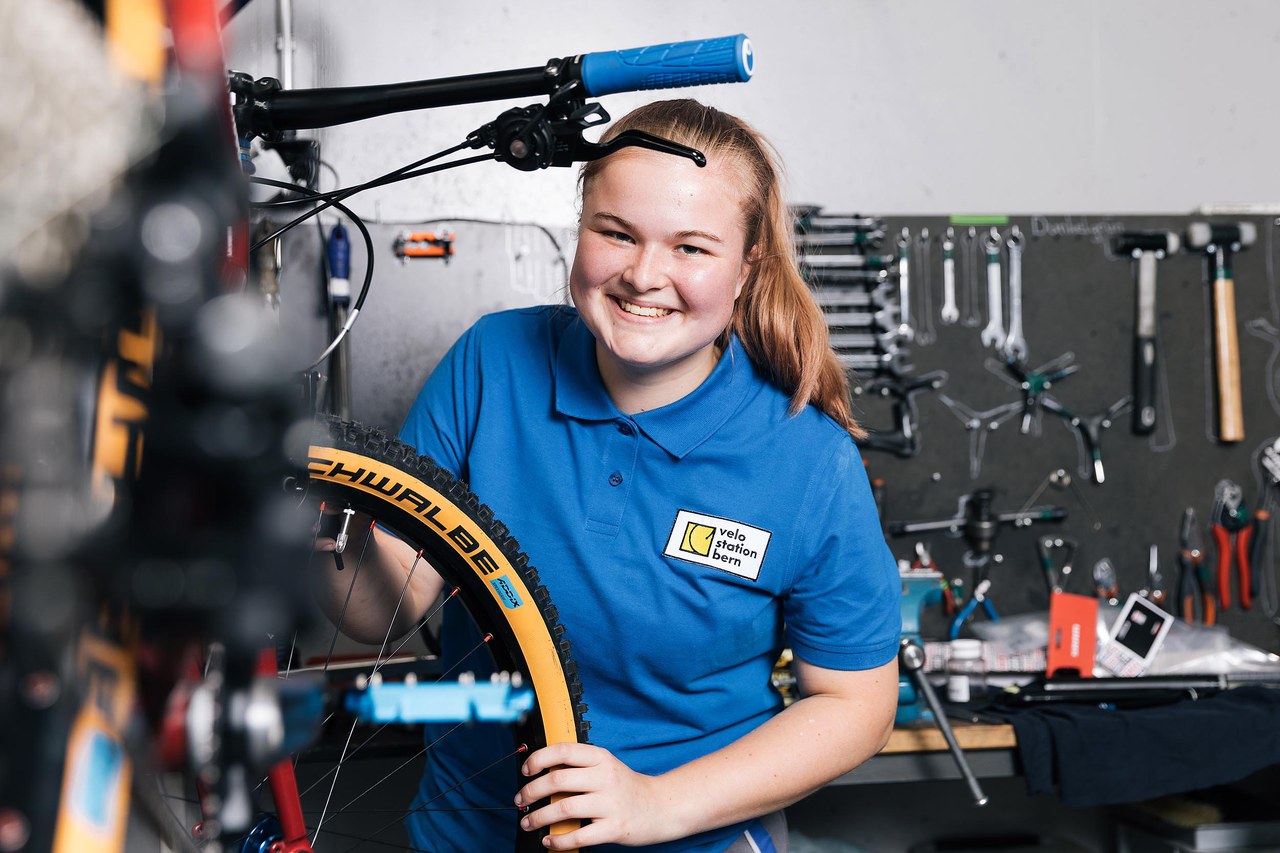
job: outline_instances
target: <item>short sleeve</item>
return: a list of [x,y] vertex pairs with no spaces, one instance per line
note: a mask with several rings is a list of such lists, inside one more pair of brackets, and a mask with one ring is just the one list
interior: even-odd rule
[[400,432],[400,439],[462,480],[468,479],[467,460],[475,433],[480,395],[481,372],[479,367],[483,320],[467,330],[449,349],[425,382],[410,408]]
[[896,656],[901,632],[900,585],[896,564],[884,539],[864,468],[852,440],[843,440],[834,448],[830,465],[815,470],[803,511],[799,515],[792,578],[785,597],[784,610],[788,643],[794,654],[809,663],[829,669],[856,670],[873,668],[889,662]]

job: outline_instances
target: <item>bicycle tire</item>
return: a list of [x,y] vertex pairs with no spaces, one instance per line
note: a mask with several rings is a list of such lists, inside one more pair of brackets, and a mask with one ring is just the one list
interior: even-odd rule
[[[462,481],[410,446],[374,428],[328,416],[320,416],[307,453],[305,489],[309,495],[366,513],[420,550],[458,595],[476,623],[495,636],[489,648],[499,669],[519,674],[534,689],[535,709],[513,726],[517,740],[532,751],[557,742],[588,742],[589,725],[576,665],[551,597],[513,535]],[[543,850],[539,834],[519,832],[516,849]],[[551,832],[562,833],[577,827],[576,821],[553,826]]]

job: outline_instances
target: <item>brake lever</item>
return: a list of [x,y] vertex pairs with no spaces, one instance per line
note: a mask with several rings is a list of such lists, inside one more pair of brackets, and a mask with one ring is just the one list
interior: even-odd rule
[[600,159],[625,147],[638,147],[688,158],[701,168],[706,165],[705,155],[696,149],[637,130],[624,131],[606,143],[594,143],[582,138],[583,131],[609,121],[610,117],[600,104],[578,102],[560,97],[561,92],[557,92],[548,104],[510,109],[468,136],[468,142],[472,148],[492,147],[497,159],[524,172]]
[[600,159],[625,147],[637,147],[688,158],[701,168],[706,166],[706,157],[701,151],[639,130],[626,130],[605,144],[599,144],[581,140],[575,151],[576,158],[583,161]]

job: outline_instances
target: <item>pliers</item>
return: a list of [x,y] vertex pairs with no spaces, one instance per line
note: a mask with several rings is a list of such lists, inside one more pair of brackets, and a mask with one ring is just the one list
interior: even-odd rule
[[989,598],[986,597],[986,593],[991,586],[990,579],[983,579],[976,586],[969,600],[959,612],[951,625],[949,633],[949,639],[953,640],[958,638],[961,629],[966,620],[974,613],[977,607],[981,604],[990,620],[994,621],[998,620],[999,616]]
[[1251,606],[1251,580],[1249,546],[1253,531],[1252,520],[1244,502],[1242,488],[1232,480],[1221,480],[1216,487],[1211,530],[1217,551],[1218,595],[1220,605],[1224,610],[1231,604],[1230,571],[1234,538],[1234,557],[1238,574],[1238,588],[1241,607],[1248,610]]
[[[1067,536],[1045,535],[1036,539],[1036,549],[1043,569],[1050,594],[1063,592],[1070,578],[1073,567],[1073,561],[1078,545],[1074,538]],[[1061,550],[1065,552],[1061,569],[1057,568],[1051,551]]]
[[1204,625],[1213,625],[1216,620],[1216,598],[1208,581],[1207,572],[1204,566],[1204,552],[1203,539],[1195,511],[1188,507],[1183,514],[1179,532],[1179,549],[1178,560],[1180,568],[1178,591],[1184,620],[1189,622],[1197,619],[1197,609]]

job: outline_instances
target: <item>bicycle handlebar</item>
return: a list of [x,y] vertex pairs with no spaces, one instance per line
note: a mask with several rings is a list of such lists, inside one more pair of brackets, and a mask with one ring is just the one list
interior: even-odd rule
[[749,81],[754,69],[754,53],[749,38],[743,34],[733,36],[666,44],[618,51],[588,53],[581,58],[581,76],[587,94],[595,97],[622,92]]
[[270,133],[332,126],[398,112],[522,97],[549,96],[567,84],[578,82],[583,96],[594,97],[622,92],[748,81],[753,74],[754,56],[750,40],[743,34],[550,59],[543,66],[403,83],[366,86],[284,90],[271,77],[253,81],[244,74],[232,74],[233,90],[238,84],[249,95],[247,103],[237,109],[237,123],[246,118],[255,132]]

